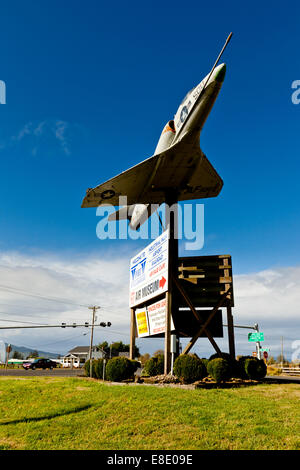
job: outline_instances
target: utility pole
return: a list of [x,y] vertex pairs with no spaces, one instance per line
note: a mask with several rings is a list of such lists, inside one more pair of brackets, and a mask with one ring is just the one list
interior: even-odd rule
[[283,336],[281,336],[281,368],[283,368]]
[[94,330],[95,318],[96,310],[100,309],[100,307],[98,306],[92,306],[94,307],[89,307],[89,309],[93,310],[92,322],[91,329],[90,349],[89,351],[90,369],[90,378],[92,378],[92,359],[93,341],[93,336]]

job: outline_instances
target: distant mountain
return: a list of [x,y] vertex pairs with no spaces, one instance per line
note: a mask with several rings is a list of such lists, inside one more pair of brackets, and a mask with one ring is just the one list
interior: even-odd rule
[[[10,357],[12,357],[14,351],[16,351],[22,354],[24,357],[25,358],[34,350],[26,347],[18,346],[11,344],[12,350],[10,354]],[[57,356],[62,356],[62,354],[58,353],[53,353],[40,350],[36,349],[38,351],[38,355],[44,357],[50,358],[51,359],[59,357]]]

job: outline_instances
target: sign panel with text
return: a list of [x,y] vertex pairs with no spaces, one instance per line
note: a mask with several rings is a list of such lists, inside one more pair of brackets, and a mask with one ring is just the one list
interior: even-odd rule
[[142,304],[162,294],[168,290],[168,260],[169,234],[169,230],[167,230],[137,255],[131,259],[130,266],[130,289],[129,304],[131,308]]
[[[152,336],[164,334],[165,330],[166,312],[166,308],[167,304],[165,298],[161,299],[161,300],[149,305],[144,308],[137,308],[135,312],[137,331],[137,337],[143,337]],[[174,330],[174,323],[171,317],[171,331]]]
[[138,337],[142,337],[149,336],[149,332],[148,319],[147,311],[146,307],[141,309],[136,309],[135,312],[137,335]]

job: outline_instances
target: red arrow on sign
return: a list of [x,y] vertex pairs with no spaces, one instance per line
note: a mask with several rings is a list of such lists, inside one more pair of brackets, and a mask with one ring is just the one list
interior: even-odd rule
[[159,282],[159,287],[163,288],[166,282],[166,280],[162,275],[162,277]]

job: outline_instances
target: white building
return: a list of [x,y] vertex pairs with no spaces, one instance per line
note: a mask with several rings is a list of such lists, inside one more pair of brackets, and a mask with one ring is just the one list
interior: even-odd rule
[[[82,367],[89,358],[90,349],[89,346],[77,346],[68,352],[62,359],[62,367]],[[94,345],[92,353],[92,358],[96,360],[105,357],[105,351],[98,347]]]

